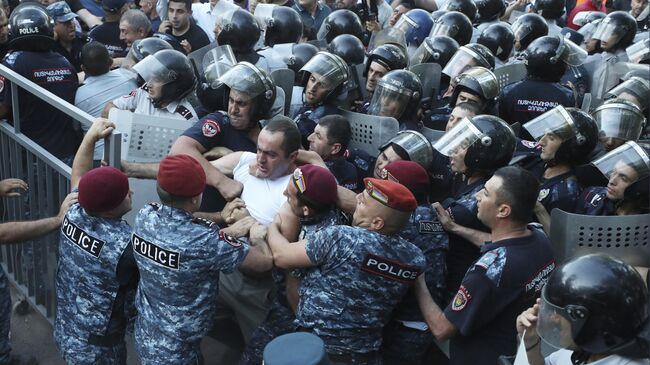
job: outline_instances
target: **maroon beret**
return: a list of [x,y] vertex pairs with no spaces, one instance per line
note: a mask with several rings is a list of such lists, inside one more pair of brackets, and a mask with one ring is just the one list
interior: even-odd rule
[[88,212],[97,213],[107,212],[119,206],[125,198],[129,192],[129,184],[127,176],[118,169],[111,167],[100,167],[91,170],[84,174],[79,181],[78,190],[78,201],[81,207]]
[[206,176],[203,168],[197,160],[188,155],[180,154],[165,157],[160,163],[157,178],[158,184],[163,190],[172,195],[185,198],[195,197],[203,192],[206,182]]
[[337,197],[337,183],[333,174],[326,168],[309,164],[300,166],[296,169],[290,179],[297,189],[299,193],[306,201],[319,206],[327,207],[335,205]]
[[416,200],[412,193],[404,186],[399,183],[393,181],[370,178],[365,178],[364,180],[365,190],[370,196],[384,205],[397,210],[405,212],[411,212],[415,210],[417,206]]
[[413,161],[399,160],[390,163],[383,168],[380,173],[382,179],[398,182],[406,187],[417,197],[421,197],[429,193],[429,186],[430,184],[428,175],[425,169],[419,164]]

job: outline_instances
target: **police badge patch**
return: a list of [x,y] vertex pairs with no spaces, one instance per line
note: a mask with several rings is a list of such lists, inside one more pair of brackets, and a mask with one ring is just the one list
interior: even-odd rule
[[461,285],[452,302],[452,307],[450,308],[454,311],[460,311],[464,309],[469,301],[470,301],[472,296],[469,293],[466,288],[462,285]]
[[202,127],[202,132],[205,137],[213,137],[219,133],[220,131],[220,126],[216,121],[209,119],[204,121],[204,123]]
[[550,191],[550,189],[546,188],[548,189],[544,189],[540,190],[537,201],[540,202],[547,197]]
[[222,230],[220,230],[219,233],[219,239],[223,241],[234,247],[241,247],[242,245],[242,241],[232,236],[227,234]]

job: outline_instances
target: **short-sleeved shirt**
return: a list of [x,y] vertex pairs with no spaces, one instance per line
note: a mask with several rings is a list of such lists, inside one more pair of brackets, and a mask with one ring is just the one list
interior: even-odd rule
[[156,358],[147,360],[163,363],[184,363],[188,356],[187,347],[196,349],[201,339],[211,326],[215,308],[220,272],[229,273],[235,270],[242,264],[250,248],[246,244],[221,233],[218,226],[212,222],[193,218],[191,214],[183,210],[154,203],[146,205],[138,212],[131,241],[141,276],[136,297],[138,316],[136,324],[136,346],[156,349]]
[[616,215],[616,209],[615,202],[611,200],[607,197],[607,188],[599,186],[585,188],[579,198],[574,212],[577,214],[600,216],[607,216]]
[[300,300],[297,316],[297,323],[301,326],[310,329],[325,341],[328,353],[335,354],[366,353],[378,350],[381,343],[382,329],[388,321],[392,311],[425,267],[425,259],[421,251],[414,245],[398,236],[387,236],[358,227],[340,226],[331,226],[316,233],[306,241],[305,248],[310,261],[318,267],[308,271],[300,286]]
[[518,122],[522,125],[529,121],[559,105],[567,107],[575,107],[575,99],[571,90],[557,83],[526,79],[505,87],[502,91],[499,103],[499,116],[508,123],[511,124]]
[[98,118],[106,104],[121,96],[128,95],[138,87],[136,80],[131,72],[124,69],[120,68],[98,76],[87,76],[84,81],[80,86],[75,96],[75,106],[91,115]]
[[180,119],[183,119],[193,123],[198,121],[197,114],[190,102],[185,98],[179,101],[173,101],[163,108],[158,108],[154,106],[149,97],[148,92],[141,88],[137,88],[129,93],[113,100],[112,102],[118,109],[131,111],[135,113],[143,114],[153,116],[157,116]]
[[210,40],[207,34],[200,27],[195,24],[191,22],[188,30],[183,34],[178,36],[171,33],[169,35],[175,38],[180,42],[187,40],[191,47],[191,51],[195,51],[209,44]]
[[89,37],[82,33],[77,32],[74,39],[72,41],[70,52],[65,48],[57,41],[55,45],[54,51],[60,54],[66,58],[75,68],[76,72],[82,72],[81,63],[81,51],[84,45],[90,41]]
[[580,196],[580,187],[573,170],[549,179],[542,178],[538,200],[546,209],[550,213],[553,209],[558,208],[567,212],[573,212]]
[[128,49],[126,44],[120,37],[119,21],[114,22],[105,22],[91,29],[88,35],[91,39],[99,42],[105,45],[111,57],[116,58],[121,57],[125,57]]
[[[76,127],[72,118],[23,89],[19,88],[19,96],[21,132],[58,158],[64,158],[74,156],[81,141],[80,131]],[[24,77],[58,96],[71,104],[74,104],[75,93],[78,87],[78,80],[76,71],[69,61],[54,51],[45,52],[13,51],[6,55],[2,63]],[[11,109],[11,101],[10,82],[0,75],[0,100]]]
[[543,232],[533,229],[531,234],[523,237],[502,240],[495,242],[486,242],[481,248],[481,256],[468,270],[452,301],[444,310],[444,315],[458,330],[458,334],[450,339],[450,365],[483,364],[496,364],[499,355],[515,355],[517,342],[515,320],[520,313],[533,305],[541,293],[542,288],[555,267],[555,263],[550,242]]

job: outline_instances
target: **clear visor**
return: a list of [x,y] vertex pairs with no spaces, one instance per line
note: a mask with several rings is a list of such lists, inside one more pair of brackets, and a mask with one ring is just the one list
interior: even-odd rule
[[255,8],[254,14],[253,14],[259,25],[262,31],[266,30],[267,25],[273,20],[272,16],[273,10],[279,5],[271,4],[258,3]]
[[599,23],[598,27],[591,38],[612,43],[616,43],[620,40],[621,34],[621,29],[611,22],[610,18],[605,18]]
[[335,56],[326,52],[318,52],[311,60],[305,64],[300,71],[310,72],[324,87],[330,90],[334,89],[348,78],[348,66]]
[[561,43],[558,49],[558,53],[561,60],[567,64],[573,66],[578,66],[583,64],[588,55],[587,51],[583,49],[570,40],[566,38],[559,36]]
[[599,137],[601,140],[611,138],[621,139],[626,141],[630,140],[634,141],[638,139],[642,133],[644,122],[644,118],[640,111],[629,105],[616,103],[611,103],[602,105],[594,111],[593,116],[599,128]]
[[597,29],[600,22],[601,21],[596,21],[589,23],[581,27],[578,31],[581,35],[583,35],[585,41],[593,38],[593,35]]
[[330,32],[331,31],[331,27],[328,23],[324,21],[321,25],[317,33],[317,36],[316,36],[318,40],[326,40],[327,36]]
[[237,64],[220,77],[218,81],[225,84],[230,88],[246,94],[252,98],[257,96],[267,91],[263,78],[265,78],[261,71],[254,66],[245,62]]
[[650,37],[640,42],[637,42],[626,48],[627,55],[630,62],[639,63],[640,61],[647,60],[650,56]]
[[208,51],[204,56],[202,62],[202,68],[205,79],[209,83],[214,87],[219,83],[219,78],[234,66],[237,62],[230,45],[225,45],[216,47]]
[[426,39],[413,53],[410,57],[409,64],[412,66],[418,64],[429,62],[432,55],[431,49],[429,48]]
[[458,27],[454,26],[450,26],[445,24],[440,23],[436,23],[432,28],[431,32],[430,33],[430,37],[438,35],[445,35],[453,38],[458,32]]
[[578,348],[572,337],[572,333],[578,333],[586,321],[587,313],[583,307],[570,305],[564,308],[553,305],[546,300],[543,289],[537,325],[537,332],[544,342],[557,349],[564,349],[577,350]]
[[475,142],[483,136],[479,129],[475,126],[469,118],[464,118],[442,136],[432,147],[445,156],[451,156],[459,149],[467,149]]
[[534,119],[528,122],[523,126],[535,140],[539,141],[545,134],[552,134],[558,137],[564,141],[568,140],[576,135],[573,119],[563,106],[559,105]]
[[394,27],[389,27],[376,32],[372,32],[372,33],[367,50],[367,52],[370,52],[376,48],[384,44],[393,44],[403,49],[406,55],[407,47],[405,33],[401,30]]
[[458,50],[449,61],[441,72],[449,76],[452,80],[471,67],[478,66],[482,66],[488,68],[491,66],[482,61],[483,57],[480,56],[470,49],[463,46],[458,49]]
[[405,14],[400,17],[400,18],[397,22],[394,27],[395,28],[400,30],[406,34],[412,29],[416,29],[419,28],[419,25]]
[[573,23],[580,26],[584,26],[588,21],[588,17],[593,13],[598,13],[595,11],[581,11],[576,14],[573,19]]
[[594,161],[591,164],[597,168],[609,180],[613,175],[624,176],[631,182],[647,177],[650,173],[650,159],[646,151],[633,141],[629,141],[620,146]]
[[162,84],[166,84],[176,80],[178,76],[177,73],[169,69],[163,64],[153,55],[149,55],[135,65],[131,68],[146,81],[144,82],[157,82]]
[[239,10],[240,9],[229,9],[216,17],[215,21],[215,25],[220,28],[223,29],[231,25],[232,23],[235,12]]
[[490,99],[497,97],[500,93],[500,89],[498,80],[496,76],[493,72],[488,69],[484,67],[472,67],[466,71],[461,74],[458,78],[457,84],[462,84],[462,80],[467,77],[468,78],[473,78],[478,83],[482,93],[485,98]]
[[410,100],[411,94],[408,90],[384,83],[380,80],[374,92],[368,111],[369,115],[392,117],[397,119],[401,117]]
[[512,25],[512,30],[515,37],[515,40],[519,40],[520,41],[529,34],[531,33],[532,29],[531,27],[518,20]]
[[645,109],[650,101],[650,85],[648,81],[641,78],[637,76],[634,76],[613,88],[604,96],[609,97],[625,97],[624,93],[631,95],[636,99],[635,104],[638,102]]

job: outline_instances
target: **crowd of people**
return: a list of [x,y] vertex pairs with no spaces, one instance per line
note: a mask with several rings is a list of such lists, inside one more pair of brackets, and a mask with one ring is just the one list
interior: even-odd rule
[[[0,49],[2,64],[97,119],[88,127],[21,88],[18,103],[12,103],[11,82],[0,75],[0,116],[12,123],[12,108],[19,107],[19,131],[72,168],[70,192],[56,217],[0,224],[0,244],[27,240],[60,228],[56,277],[57,308],[52,336],[66,364],[127,364],[126,334],[132,332],[141,364],[418,364],[491,365],[511,362],[521,341],[529,364],[649,365],[647,267],[633,266],[609,254],[595,253],[560,262],[549,240],[552,209],[592,216],[648,215],[650,207],[650,84],[649,13],[648,0],[335,0],[211,0],[205,3],[188,0],[0,1]],[[115,129],[114,108],[190,124],[159,163],[122,162],[120,169],[102,165],[103,142]],[[25,363],[11,354],[8,338],[11,305],[6,274],[0,269],[0,365]],[[393,123],[398,132],[384,137],[378,151],[355,147],[361,121]],[[158,201],[133,207],[129,178],[155,179]],[[19,196],[29,188],[19,176],[0,176],[0,197]],[[205,360],[199,344],[206,335],[225,345],[220,358]],[[138,211],[133,226],[122,219],[132,209]],[[558,351],[542,352],[542,342]]]

